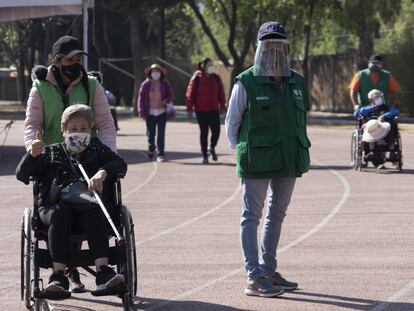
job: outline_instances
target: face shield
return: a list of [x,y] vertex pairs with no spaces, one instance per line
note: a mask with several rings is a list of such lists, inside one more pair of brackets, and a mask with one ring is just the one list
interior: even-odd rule
[[284,39],[269,39],[267,40],[259,41],[256,51],[254,61],[254,76],[288,77],[291,75],[290,70],[290,63],[288,47],[288,40]]

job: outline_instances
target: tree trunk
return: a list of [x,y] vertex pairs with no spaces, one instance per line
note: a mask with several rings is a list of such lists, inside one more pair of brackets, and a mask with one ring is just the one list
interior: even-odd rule
[[[315,5],[315,1],[311,1],[309,5],[308,13],[307,20],[308,18],[308,22],[304,27],[304,35],[305,39],[304,48],[303,71],[304,78],[308,93],[310,96],[310,90],[311,88],[309,74],[309,53],[310,45],[311,27],[312,21]],[[312,105],[311,100],[309,100],[309,107],[306,108],[310,110]]]

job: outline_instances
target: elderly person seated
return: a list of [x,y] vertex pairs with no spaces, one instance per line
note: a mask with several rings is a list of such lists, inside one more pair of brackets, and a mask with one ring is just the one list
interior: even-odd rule
[[[354,112],[354,116],[357,118],[363,117],[367,122],[363,125],[364,133],[362,139],[366,143],[367,153],[366,160],[371,161],[373,165],[380,169],[384,169],[385,156],[384,152],[374,151],[376,143],[384,142],[392,148],[397,129],[396,128],[396,124],[394,120],[400,114],[399,110],[386,104],[382,92],[376,89],[372,89],[368,94],[368,98],[371,104],[367,106],[360,108]],[[389,158],[392,160],[395,156],[395,152],[390,152]]]
[[372,118],[377,117],[379,121],[389,121],[393,119],[400,114],[399,110],[393,107],[386,104],[384,97],[381,91],[376,89],[372,89],[368,94],[368,98],[371,104],[367,106],[362,107],[358,109],[354,112],[354,117],[358,118],[363,117],[367,120]]
[[[123,159],[105,145],[96,137],[91,138],[91,132],[94,125],[94,116],[90,107],[80,104],[67,107],[61,117],[61,128],[64,138],[64,143],[45,146],[38,132],[31,146],[30,151],[24,155],[16,170],[17,179],[27,184],[30,176],[36,176],[39,181],[38,211],[41,222],[48,227],[48,245],[53,265],[53,271],[45,288],[45,292],[68,292],[69,284],[65,271],[70,257],[70,237],[74,223],[80,226],[86,235],[91,253],[94,259],[97,273],[96,278],[97,291],[121,287],[125,281],[123,274],[117,274],[108,264],[109,243],[108,239],[109,229],[106,220],[93,195],[87,195],[93,190],[102,194],[103,201],[108,202],[103,189],[107,186],[105,181],[112,180],[119,174],[126,174],[127,166]],[[85,187],[84,194],[73,201],[64,198],[64,192],[69,193],[74,183]],[[84,166],[88,176],[92,176],[87,185],[74,161],[75,157]],[[59,189],[59,195],[55,195],[53,189]]]

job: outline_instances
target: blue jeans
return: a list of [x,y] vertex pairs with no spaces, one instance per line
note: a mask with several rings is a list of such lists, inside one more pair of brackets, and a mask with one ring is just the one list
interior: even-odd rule
[[[280,237],[282,224],[292,195],[296,179],[287,177],[285,178],[257,179],[242,178],[243,196],[241,222],[241,243],[244,259],[245,268],[248,276],[263,276],[275,272],[277,267],[276,252]],[[269,184],[271,189],[262,234],[260,262],[258,248],[257,229],[260,221]]]
[[150,115],[146,118],[146,122],[148,143],[148,148],[149,152],[153,153],[156,149],[155,142],[155,136],[157,131],[157,148],[159,156],[164,156],[165,137],[166,119],[166,112],[162,114],[157,116]]

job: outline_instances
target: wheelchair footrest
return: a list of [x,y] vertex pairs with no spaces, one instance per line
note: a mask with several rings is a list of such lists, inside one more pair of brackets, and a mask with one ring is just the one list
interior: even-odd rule
[[91,294],[94,296],[104,296],[117,295],[124,294],[126,291],[127,290],[123,287],[119,288],[113,288],[102,290],[95,291],[91,291]]
[[36,294],[33,296],[36,298],[51,300],[63,300],[68,299],[71,297],[71,293],[69,291],[59,292],[49,292],[42,290],[44,291],[40,291]]

